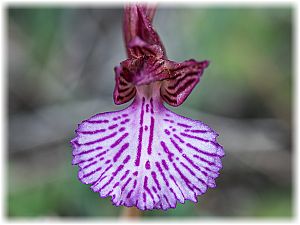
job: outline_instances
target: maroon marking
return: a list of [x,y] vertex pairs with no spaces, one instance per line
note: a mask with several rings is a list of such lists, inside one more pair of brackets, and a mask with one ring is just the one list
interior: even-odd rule
[[105,160],[105,164],[107,164],[111,162],[111,160],[107,160],[106,162]]
[[148,114],[149,110],[149,104],[146,104],[146,111]]
[[[149,74],[153,72],[156,74],[157,74],[157,73],[165,63],[164,61],[156,60],[155,64],[154,62],[152,69],[151,67],[151,70],[148,71]],[[161,69],[164,70],[164,67]],[[155,55],[155,53],[152,54]]]
[[177,94],[178,93],[182,93],[183,91],[189,89],[187,88],[191,89],[196,85],[199,80],[197,77],[196,77],[189,79],[189,80],[179,87],[176,91],[176,96]]
[[123,114],[120,116],[124,117],[128,117],[128,114]]
[[147,151],[149,155],[151,155],[152,149],[153,136],[154,132],[154,119],[155,118],[151,117],[150,129],[149,142]]
[[131,87],[127,90],[131,90],[127,93],[123,92],[122,89],[118,88],[120,89],[118,89],[119,93],[118,99],[121,100],[125,98],[130,98],[134,93],[135,95],[136,89],[133,87]]
[[109,147],[113,148],[116,147],[116,146],[122,142],[122,141],[130,134],[126,133],[124,134]]
[[146,124],[145,126],[145,131],[149,130],[148,129],[148,126]]
[[190,65],[182,64],[177,64],[179,66],[177,66],[174,68],[175,67],[168,69],[172,72],[174,72],[185,69]]
[[[160,95],[162,96],[164,100],[172,105],[176,105],[177,103],[177,99],[173,100],[175,99],[171,99],[169,95],[164,94]],[[173,95],[172,98],[174,98]],[[167,92],[166,89],[165,91]]]
[[[173,91],[175,88],[175,91],[171,94],[179,93],[186,89],[195,82],[197,82],[198,77],[196,76],[194,76],[198,74],[198,72],[190,72],[192,73],[188,73],[180,79],[179,78],[173,86],[168,86],[168,89]],[[179,85],[180,83],[180,87]],[[190,77],[187,77],[188,76]],[[184,82],[186,83],[183,83]]]

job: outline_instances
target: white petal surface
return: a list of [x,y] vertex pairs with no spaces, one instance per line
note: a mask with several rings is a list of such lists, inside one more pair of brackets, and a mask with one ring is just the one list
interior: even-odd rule
[[217,133],[202,122],[185,118],[174,113],[165,108],[162,103],[153,101],[152,98],[148,99],[143,98],[134,100],[132,105],[121,111],[98,114],[82,122],[76,131],[77,135],[71,142],[73,146],[73,163],[79,166],[78,178],[85,184],[91,184],[91,189],[99,193],[101,197],[112,196],[112,202],[116,205],[135,206],[143,210],[175,208],[178,200],[181,204],[186,200],[197,201],[197,196],[205,193],[208,187],[215,188],[215,180],[222,166],[220,158],[224,156],[223,148],[216,142]]

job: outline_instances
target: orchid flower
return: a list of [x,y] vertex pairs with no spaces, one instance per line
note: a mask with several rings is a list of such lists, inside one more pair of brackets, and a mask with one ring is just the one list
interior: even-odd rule
[[133,99],[131,105],[125,109],[119,111],[102,113],[95,115],[79,124],[76,133],[76,137],[71,141],[73,148],[73,163],[79,166],[78,177],[82,183],[91,185],[92,190],[99,193],[102,198],[111,196],[113,204],[117,206],[137,207],[142,210],[163,209],[175,208],[178,201],[183,204],[187,199],[197,203],[197,196],[216,186],[215,179],[219,176],[219,171],[222,167],[221,159],[224,155],[223,147],[217,143],[216,139],[218,135],[215,131],[200,121],[189,119],[174,113],[165,108],[164,102],[172,106],[178,106],[183,103],[200,79],[204,70],[209,65],[208,61],[196,61],[192,59],[179,63],[168,60],[164,47],[157,33],[152,26],[152,20],[156,9],[150,5],[126,5],[124,15],[124,37],[128,58],[115,68],[115,87],[113,95],[114,101],[117,105],[125,103]]

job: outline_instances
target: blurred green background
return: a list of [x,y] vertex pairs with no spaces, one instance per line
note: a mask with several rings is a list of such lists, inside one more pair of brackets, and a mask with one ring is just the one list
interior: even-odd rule
[[[205,195],[199,197],[198,204],[188,202],[166,212],[154,210],[143,213],[143,217],[192,217],[197,218],[232,217],[284,217],[288,218],[293,216],[292,137],[292,109],[293,9],[289,7],[201,7],[196,5],[192,7],[170,7],[162,6],[158,9],[154,25],[165,45],[169,58],[177,62],[193,58],[200,60],[209,59],[211,63],[200,82],[183,105],[172,110],[183,115],[203,121],[211,126],[220,134],[219,141],[224,147],[226,155],[223,159],[223,168],[217,182],[217,188],[209,190]],[[123,108],[125,106],[114,106],[112,99],[114,76],[113,67],[126,58],[122,38],[122,7],[74,8],[25,7],[8,6],[6,10],[7,22],[8,83],[9,123],[8,146],[6,215],[11,218],[22,217],[64,216],[73,217],[94,217],[103,216],[115,219],[120,215],[122,208],[112,206],[109,199],[102,199],[87,186],[77,181],[77,168],[71,165],[72,155],[70,141],[79,122],[99,112],[109,111]]]

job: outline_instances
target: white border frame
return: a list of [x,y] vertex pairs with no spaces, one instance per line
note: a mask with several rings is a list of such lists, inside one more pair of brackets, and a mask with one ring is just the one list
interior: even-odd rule
[[[172,4],[188,6],[193,6],[196,4],[200,6],[261,6],[291,6],[293,9],[294,22],[293,33],[293,78],[292,89],[293,93],[292,98],[292,103],[293,151],[293,186],[293,215],[293,219],[280,219],[274,218],[270,219],[246,218],[219,218],[207,219],[199,218],[199,220],[185,218],[183,223],[190,224],[195,224],[199,223],[204,224],[270,224],[297,224],[300,222],[299,217],[299,161],[300,163],[298,149],[298,141],[300,138],[298,130],[300,124],[298,119],[300,94],[299,87],[299,66],[300,62],[299,57],[299,40],[300,22],[299,7],[300,1],[294,0],[262,0],[258,1],[240,0],[225,0],[195,1],[164,0],[159,2],[165,5]],[[121,222],[120,218],[115,221],[102,218],[96,219],[90,219],[84,220],[75,218],[73,219],[53,218],[21,219],[8,219],[6,216],[6,193],[7,179],[6,175],[7,161],[7,130],[8,126],[7,117],[7,77],[8,75],[6,70],[7,64],[7,24],[6,11],[7,7],[13,5],[24,6],[35,5],[58,6],[86,6],[119,5],[128,2],[138,2],[131,0],[127,1],[105,0],[54,0],[50,1],[34,0],[29,1],[5,0],[0,1],[0,32],[1,30],[0,41],[1,46],[0,65],[1,70],[0,81],[1,88],[0,95],[0,116],[1,120],[0,137],[0,144],[2,145],[0,159],[0,173],[1,177],[0,194],[0,209],[1,213],[0,222],[13,224],[31,224],[42,223],[46,224],[50,223],[61,224],[69,223],[74,224],[97,224],[101,223],[110,224]],[[182,223],[179,219],[175,218],[170,220],[155,218],[154,220],[148,221],[134,221],[145,224],[170,223]],[[130,225],[133,221],[121,221]]]

